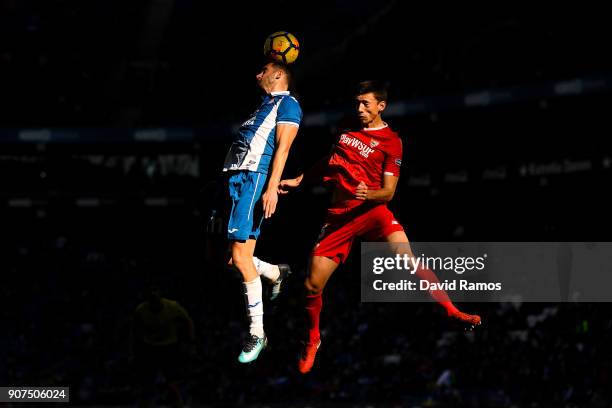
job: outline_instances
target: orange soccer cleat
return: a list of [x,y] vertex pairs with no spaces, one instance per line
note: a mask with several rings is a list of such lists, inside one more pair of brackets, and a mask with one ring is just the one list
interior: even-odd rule
[[300,356],[298,363],[298,369],[300,373],[305,374],[309,372],[312,368],[315,360],[316,354],[321,344],[321,340],[317,341],[319,342],[313,343],[309,342],[304,344],[304,347]]
[[481,320],[480,316],[468,314],[457,310],[458,311],[449,312],[449,317],[454,318],[460,321],[472,326],[472,330],[475,326],[477,326],[481,324]]

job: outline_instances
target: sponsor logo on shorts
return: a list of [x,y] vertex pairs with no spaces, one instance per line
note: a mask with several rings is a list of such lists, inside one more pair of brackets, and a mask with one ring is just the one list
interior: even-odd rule
[[396,165],[401,166],[402,162],[402,160],[400,159],[396,159],[395,161]]

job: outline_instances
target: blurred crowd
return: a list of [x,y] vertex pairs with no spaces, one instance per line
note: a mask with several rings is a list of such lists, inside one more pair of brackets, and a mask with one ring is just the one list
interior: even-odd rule
[[[4,114],[0,121],[10,127],[127,126],[201,126],[217,120],[242,120],[258,100],[245,92],[255,89],[254,77],[260,67],[263,41],[272,31],[291,30],[302,43],[302,53],[295,67],[298,89],[306,112],[343,104],[358,80],[381,78],[393,84],[392,98],[405,99],[445,95],[460,95],[471,92],[605,74],[612,68],[611,60],[604,50],[611,32],[604,13],[592,8],[557,9],[553,18],[549,10],[506,9],[504,13],[483,13],[481,9],[461,7],[456,10],[418,10],[403,1],[389,0],[378,2],[335,0],[308,7],[287,0],[273,8],[260,7],[257,3],[240,5],[221,2],[206,4],[193,0],[136,1],[102,0],[80,1],[1,0],[0,5],[0,81],[4,96],[1,106]],[[376,50],[374,58],[364,50]]]
[[[222,266],[222,236],[206,231],[206,221],[181,209],[131,210],[87,210],[82,213],[48,215],[43,219],[21,215],[6,224],[13,238],[2,244],[6,255],[2,277],[4,336],[0,336],[3,385],[70,385],[72,402],[84,404],[119,405],[136,404],[140,396],[130,346],[134,310],[144,301],[150,283],[158,285],[164,298],[176,300],[192,319],[195,329],[195,350],[181,349],[182,357],[177,359],[178,385],[186,405],[289,404],[368,403],[439,407],[465,405],[487,407],[604,406],[611,397],[608,385],[612,368],[610,347],[611,325],[608,304],[463,304],[464,309],[482,314],[484,325],[471,333],[446,318],[437,304],[360,303],[358,259],[355,255],[334,277],[324,296],[326,308],[322,317],[323,339],[321,358],[312,374],[304,377],[297,374],[296,361],[302,330],[301,284],[307,247],[294,249],[285,237],[273,236],[266,240],[261,251],[274,261],[290,261],[296,271],[285,294],[275,304],[267,303],[265,315],[270,347],[256,364],[243,367],[234,360],[246,328],[239,276]],[[163,370],[155,378],[156,390],[153,397],[157,404],[168,403]]]
[[[149,396],[155,405],[171,405],[172,394],[178,392],[186,406],[224,406],[245,405],[279,407],[373,406],[406,407],[609,407],[612,366],[610,304],[491,303],[462,305],[467,311],[482,314],[484,325],[471,332],[448,320],[436,304],[360,303],[358,251],[333,277],[325,293],[320,358],[312,373],[301,377],[295,368],[302,327],[301,287],[307,254],[318,233],[325,206],[325,191],[314,188],[284,198],[274,218],[265,227],[257,255],[273,262],[290,262],[295,272],[285,294],[264,310],[270,346],[255,364],[242,367],[235,359],[246,331],[241,279],[224,266],[223,180],[219,173],[233,123],[243,119],[258,100],[253,78],[261,61],[260,42],[271,32],[288,28],[303,42],[302,54],[295,69],[299,99],[311,120],[300,132],[285,171],[291,177],[325,154],[341,127],[332,123],[350,110],[355,82],[376,77],[391,82],[389,122],[404,140],[404,165],[393,207],[412,241],[610,241],[609,183],[612,159],[609,88],[583,89],[582,82],[564,94],[531,95],[498,105],[466,106],[466,92],[524,87],[532,91],[542,84],[610,73],[608,14],[585,8],[560,10],[557,17],[534,10],[482,17],[473,11],[421,13],[405,2],[327,1],[324,8],[283,1],[270,8],[257,3],[238,7],[233,3],[213,4],[189,0],[155,1],[0,0],[0,131],[46,127],[74,132],[73,143],[8,143],[1,132],[0,177],[0,306],[0,385],[69,386],[74,405],[132,406],[144,403],[134,350],[134,315],[154,284],[163,298],[177,301],[193,324],[194,339],[179,330],[171,390],[167,371],[156,371]],[[130,128],[150,126],[193,130],[194,138],[183,142],[133,143]],[[394,110],[393,102],[418,101],[419,112]],[[79,129],[99,133],[96,144],[79,137]],[[336,114],[317,123],[320,111]],[[377,59],[364,54],[376,48]]]

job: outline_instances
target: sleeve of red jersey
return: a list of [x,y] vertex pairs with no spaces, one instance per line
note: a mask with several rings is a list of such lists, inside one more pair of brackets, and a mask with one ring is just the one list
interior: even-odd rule
[[385,160],[383,166],[383,171],[384,175],[389,175],[399,177],[400,173],[400,169],[402,161],[402,151],[403,151],[401,138],[397,137],[395,141],[390,145],[389,149],[386,153]]

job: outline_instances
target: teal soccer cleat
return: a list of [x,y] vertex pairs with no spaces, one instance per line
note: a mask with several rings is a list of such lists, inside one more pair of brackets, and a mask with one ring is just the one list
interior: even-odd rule
[[237,360],[241,363],[249,363],[257,359],[262,350],[267,346],[268,342],[267,338],[264,333],[263,339],[255,335],[251,334],[249,338],[244,345],[242,350]]

